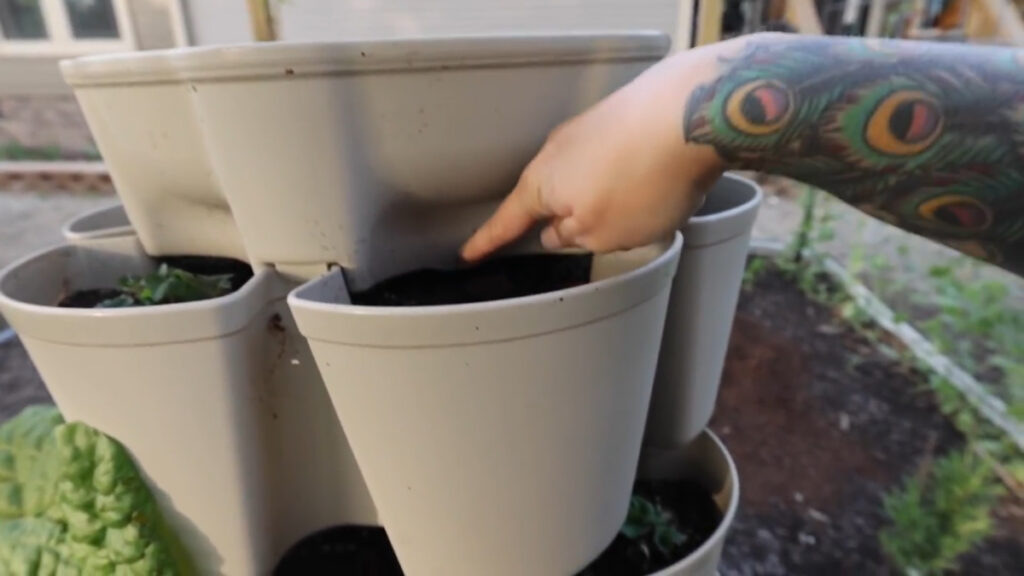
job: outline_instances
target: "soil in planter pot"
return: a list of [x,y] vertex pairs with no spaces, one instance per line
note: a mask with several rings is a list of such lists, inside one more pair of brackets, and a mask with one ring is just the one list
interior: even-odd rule
[[[644,554],[638,543],[619,535],[598,559],[576,576],[646,576],[673,564],[690,554],[706,541],[721,522],[721,514],[709,491],[699,484],[688,481],[638,481],[633,492],[673,513],[678,522],[678,527],[685,539],[670,557],[661,556],[658,551],[652,549],[649,557]],[[332,576],[338,574],[350,576],[404,576],[384,529],[376,527],[340,526],[314,533],[294,545],[281,559],[274,571],[274,576]]]
[[429,306],[474,303],[521,297],[555,291],[585,284],[590,281],[592,256],[588,254],[531,254],[497,258],[473,267],[453,270],[426,269],[414,271],[385,280],[364,291],[351,293],[352,304],[370,306]]
[[286,552],[274,570],[274,576],[333,576],[341,574],[348,576],[404,576],[383,527],[339,526],[320,531],[303,539]]
[[662,554],[649,540],[631,540],[620,533],[606,550],[577,576],[646,576],[675,564],[695,551],[711,536],[722,520],[722,515],[709,490],[700,484],[692,481],[637,481],[633,494],[641,496],[671,512],[677,521],[677,526],[684,538],[683,542],[668,556]]
[[[156,259],[157,265],[166,264],[172,268],[176,268],[199,276],[210,276],[229,275],[230,293],[236,291],[244,285],[253,275],[252,268],[245,262],[227,258],[195,256],[173,256]],[[117,288],[92,288],[73,291],[62,298],[57,302],[57,307],[74,308],[95,308],[101,303],[121,296],[124,292]]]

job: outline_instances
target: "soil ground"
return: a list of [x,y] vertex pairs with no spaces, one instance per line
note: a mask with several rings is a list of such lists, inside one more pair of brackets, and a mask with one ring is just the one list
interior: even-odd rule
[[[926,459],[938,457],[964,442],[937,408],[922,374],[909,371],[874,348],[869,341],[838,321],[830,309],[809,300],[777,272],[763,275],[754,288],[741,297],[712,428],[722,437],[738,464],[741,482],[741,506],[736,524],[725,548],[721,576],[896,574],[884,559],[877,536],[886,523],[882,496],[897,486]],[[1000,508],[997,533],[963,559],[960,573],[967,575],[1017,575],[1024,564],[1024,519],[1019,508],[1008,500]]]

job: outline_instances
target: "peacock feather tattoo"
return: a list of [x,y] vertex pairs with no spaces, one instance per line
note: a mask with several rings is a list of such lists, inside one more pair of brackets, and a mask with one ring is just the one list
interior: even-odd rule
[[822,188],[868,213],[917,234],[939,240],[963,252],[988,260],[1024,275],[1024,53],[1006,49],[885,40],[761,37],[749,41],[737,55],[724,61],[724,72],[710,83],[698,87],[689,98],[683,118],[686,141],[711,145],[731,166],[791,177]]

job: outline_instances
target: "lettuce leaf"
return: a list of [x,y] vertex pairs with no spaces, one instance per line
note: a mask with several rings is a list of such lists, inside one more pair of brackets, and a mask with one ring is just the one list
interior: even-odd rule
[[179,543],[163,519],[153,497],[126,450],[115,440],[81,423],[65,423],[55,407],[34,405],[0,427],[0,574],[16,576],[191,576],[194,571]]

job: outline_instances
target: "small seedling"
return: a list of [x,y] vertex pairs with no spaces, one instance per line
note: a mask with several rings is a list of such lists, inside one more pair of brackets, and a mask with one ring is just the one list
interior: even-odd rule
[[231,275],[197,275],[177,268],[173,268],[164,263],[154,272],[141,276],[128,275],[122,278],[120,282],[121,295],[105,300],[96,306],[100,308],[107,308],[154,305],[187,302],[216,298],[231,291]]
[[752,257],[748,262],[743,275],[742,285],[744,290],[750,290],[755,286],[758,280],[768,267],[768,260],[760,257]]
[[651,559],[652,554],[656,553],[666,560],[672,560],[676,551],[686,540],[686,536],[679,530],[676,517],[669,511],[664,509],[658,504],[635,494],[631,499],[626,520],[620,531],[622,535],[634,542],[647,560]]

